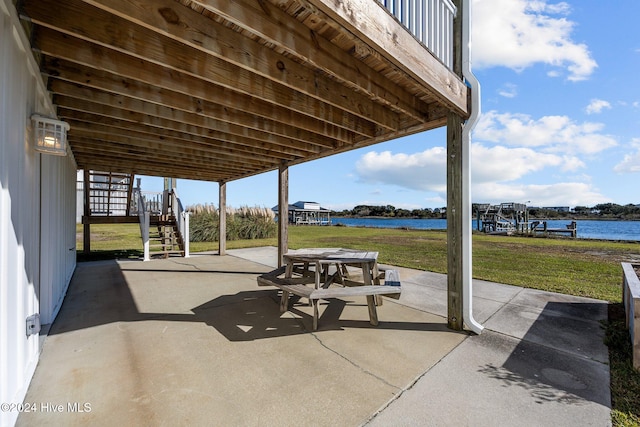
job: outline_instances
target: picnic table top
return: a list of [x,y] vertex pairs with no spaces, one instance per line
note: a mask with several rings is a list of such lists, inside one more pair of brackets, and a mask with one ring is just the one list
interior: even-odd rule
[[285,262],[293,262],[298,261],[309,262],[332,263],[368,263],[377,261],[378,252],[337,248],[303,248],[305,249],[292,250],[283,255]]

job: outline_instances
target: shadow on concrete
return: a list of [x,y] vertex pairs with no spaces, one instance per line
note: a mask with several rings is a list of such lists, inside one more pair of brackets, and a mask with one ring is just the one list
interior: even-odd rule
[[[193,309],[196,316],[196,321],[201,321],[213,327],[230,341],[248,341],[311,332],[312,322],[312,315],[302,310],[303,306],[309,308],[307,303],[301,303],[299,297],[292,298],[288,312],[284,313],[279,313],[279,298],[274,290],[268,290],[270,303],[266,303],[264,296],[264,291],[244,291],[234,295],[222,296]],[[396,330],[431,331],[454,332],[446,327],[444,323],[431,323],[380,321],[378,326],[372,326],[368,320],[340,320],[340,316],[347,305],[360,306],[364,313],[368,313],[367,305],[339,299],[331,299],[320,303],[324,310],[319,318],[319,332],[333,330],[341,330],[347,328],[368,328]]]
[[[603,342],[604,332],[599,319],[606,318],[607,304],[602,303],[547,302],[541,312],[518,306],[505,306],[501,315],[505,316],[503,322],[508,330],[507,335],[485,334],[479,337],[484,344],[495,349],[502,348],[509,356],[501,366],[489,364],[483,366],[478,370],[489,377],[501,381],[504,387],[517,387],[527,390],[535,403],[558,402],[565,404],[581,405],[586,400],[611,408],[610,389],[601,385],[608,384],[609,373],[607,349]],[[529,317],[534,313],[539,314],[532,323],[520,320]],[[521,336],[521,339],[512,338]]]
[[53,335],[115,322],[135,320],[139,315],[135,302],[117,261],[113,260],[78,263],[59,313],[49,331],[49,335]]
[[[52,335],[118,322],[160,321],[204,323],[214,328],[230,341],[248,341],[308,333],[312,330],[311,308],[298,297],[291,297],[289,310],[283,314],[279,312],[279,291],[270,288],[244,291],[219,296],[191,309],[191,313],[141,312],[137,307],[128,282],[123,273],[136,272],[183,274],[188,273],[204,273],[226,275],[225,284],[229,284],[228,274],[258,275],[263,272],[237,271],[226,271],[222,269],[200,269],[194,270],[172,269],[146,269],[132,268],[129,264],[124,269],[114,260],[79,264],[58,317],[48,333]],[[389,322],[381,320],[378,326],[371,326],[367,320],[339,320],[347,304],[361,307],[364,313],[368,313],[367,305],[358,301],[332,299],[320,302],[322,313],[319,319],[319,331],[338,330],[346,328],[367,328],[453,332],[440,323]],[[176,296],[159,294],[157,298],[179,298],[180,290],[176,284]],[[189,280],[184,280],[179,287],[183,287]]]
[[161,272],[170,273],[196,273],[219,274],[231,274],[254,275],[259,275],[264,273],[264,271],[241,271],[219,270],[208,270],[204,269],[188,270],[180,270],[174,269],[170,270],[166,269],[136,269],[128,268],[124,271],[129,272],[156,272],[163,273]]

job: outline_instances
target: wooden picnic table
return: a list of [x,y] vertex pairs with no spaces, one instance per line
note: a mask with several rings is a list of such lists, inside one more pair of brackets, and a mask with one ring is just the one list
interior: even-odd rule
[[[294,294],[308,299],[313,308],[313,331],[317,330],[318,324],[318,303],[320,299],[324,299],[361,296],[366,296],[371,326],[378,324],[376,306],[382,304],[381,295],[399,298],[401,291],[399,279],[396,270],[385,270],[385,286],[380,286],[380,277],[377,262],[378,252],[354,250],[339,248],[309,248],[290,251],[283,255],[283,260],[285,265],[271,272],[260,275],[257,279],[259,286],[274,286],[281,289],[280,311],[285,312],[288,308],[289,294]],[[347,266],[362,268],[363,281],[347,280],[349,274]],[[339,282],[343,287],[329,287],[333,282]],[[330,274],[329,269],[335,265],[335,272]],[[307,285],[314,283],[313,287]],[[312,271],[309,266],[314,266]]]
[[[306,248],[304,249],[294,250],[290,251],[283,255],[283,260],[286,266],[285,275],[286,278],[291,278],[296,269],[296,265],[302,267],[301,274],[311,274],[310,265],[314,265],[315,285],[315,289],[326,288],[333,282],[338,282],[344,285],[344,278],[349,276],[347,266],[354,266],[362,269],[363,279],[363,285],[380,285],[377,261],[378,252],[367,251],[337,248]],[[336,270],[333,274],[329,274],[329,268],[334,265]],[[325,277],[324,282],[322,278],[323,273]]]

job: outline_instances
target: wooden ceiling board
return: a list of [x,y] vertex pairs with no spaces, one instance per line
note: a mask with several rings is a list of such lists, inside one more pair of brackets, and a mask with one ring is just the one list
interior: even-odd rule
[[[346,0],[339,8],[325,0],[68,0],[25,0],[18,6],[32,40],[32,47],[61,118],[71,124],[69,143],[80,168],[225,182],[367,146],[445,125],[449,111],[468,116],[467,87],[374,0]],[[346,13],[344,7],[352,7],[353,16]]]

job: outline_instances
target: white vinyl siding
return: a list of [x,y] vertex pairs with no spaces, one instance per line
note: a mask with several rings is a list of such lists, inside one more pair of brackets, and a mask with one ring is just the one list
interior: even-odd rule
[[[0,0],[0,379],[0,402],[13,403],[22,402],[37,363],[40,350],[39,335],[26,335],[26,317],[40,313],[42,323],[51,323],[59,308],[75,266],[75,250],[69,251],[75,244],[75,163],[72,156],[54,157],[35,152],[30,137],[32,132],[31,113],[53,116],[53,110],[11,0]],[[18,414],[14,412],[0,412],[0,425],[9,426],[14,424]]]

